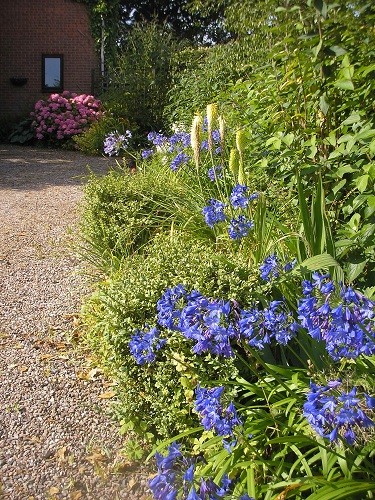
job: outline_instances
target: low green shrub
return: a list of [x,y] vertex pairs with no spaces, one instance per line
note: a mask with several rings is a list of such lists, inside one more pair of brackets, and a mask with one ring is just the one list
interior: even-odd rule
[[125,119],[115,118],[112,116],[104,113],[103,116],[97,121],[91,124],[89,128],[80,134],[72,137],[78,149],[84,153],[92,155],[98,155],[103,154],[103,144],[106,136],[110,133],[116,130],[120,133],[124,133],[129,127],[129,123]]
[[35,132],[32,126],[33,118],[26,118],[20,122],[16,125],[14,125],[10,134],[8,137],[9,142],[13,143],[24,144],[28,144],[35,140]]
[[183,225],[201,237],[213,238],[212,232],[205,226],[201,211],[204,202],[199,192],[194,189],[194,184],[187,185],[184,177],[179,176],[156,160],[144,170],[135,175],[130,175],[123,169],[114,170],[104,177],[92,176],[85,189],[85,199],[83,205],[82,233],[88,253],[92,259],[94,255],[98,267],[104,269],[110,267],[132,253],[139,251],[157,234]]
[[185,409],[193,394],[192,390],[198,381],[217,377],[229,380],[238,373],[232,359],[220,360],[208,355],[197,356],[192,353],[190,344],[180,338],[176,339],[172,334],[165,352],[160,361],[147,368],[137,365],[129,350],[129,341],[136,330],[155,323],[156,313],[155,304],[167,288],[183,282],[188,289],[196,289],[210,295],[236,298],[246,305],[259,295],[256,285],[259,274],[258,269],[249,269],[247,259],[241,253],[234,259],[218,254],[214,245],[192,240],[176,232],[174,235],[159,234],[147,248],[143,255],[135,255],[123,261],[121,270],[102,284],[97,292],[85,306],[82,316],[88,328],[87,340],[118,380],[119,403],[117,413],[125,428],[139,433],[140,437],[147,431],[155,437],[167,436],[184,429],[195,422],[195,416]]

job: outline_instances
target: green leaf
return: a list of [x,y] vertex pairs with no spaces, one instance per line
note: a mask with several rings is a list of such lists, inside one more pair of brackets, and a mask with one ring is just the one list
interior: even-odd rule
[[326,100],[326,94],[324,94],[320,97],[319,104],[320,109],[325,116],[327,115],[330,106]]
[[363,271],[366,267],[367,261],[362,261],[364,262],[354,263],[350,263],[347,265],[346,276],[346,277],[349,282],[353,282]]
[[344,174],[354,172],[354,169],[349,165],[341,165],[337,170],[336,172],[338,177],[340,178],[343,177]]
[[314,5],[315,7],[320,13],[324,19],[327,15],[327,4],[322,0],[314,0]]
[[369,179],[369,175],[367,174],[360,176],[355,179],[354,182],[358,190],[362,193],[366,190]]
[[354,85],[351,79],[341,79],[339,80],[338,80],[334,83],[335,87],[339,88],[343,90],[354,90]]
[[338,262],[329,254],[325,253],[324,254],[316,255],[305,260],[300,264],[300,267],[304,267],[311,271],[315,271],[321,269],[325,269],[329,267],[337,267],[339,266]]
[[334,52],[336,56],[340,56],[346,54],[347,51],[342,47],[336,45],[334,46],[329,47],[330,51]]
[[340,192],[340,190],[346,183],[347,182],[346,179],[342,179],[337,185],[336,183],[332,189],[333,193],[336,195],[339,190]]
[[[361,493],[365,493],[369,491],[375,491],[375,482],[368,482],[349,480],[342,480],[340,481],[336,481],[326,485],[316,491],[309,496],[306,500],[337,500],[350,498],[354,495]],[[358,496],[355,498],[360,498]],[[362,495],[361,498],[364,498]]]
[[349,125],[360,122],[361,120],[361,116],[357,113],[352,113],[347,119],[342,122],[342,125]]
[[165,448],[170,444],[175,441],[177,441],[186,436],[203,431],[203,428],[204,427],[200,426],[195,428],[191,428],[169,439],[165,440],[153,449],[146,459],[146,462],[155,455],[155,453],[160,451]]

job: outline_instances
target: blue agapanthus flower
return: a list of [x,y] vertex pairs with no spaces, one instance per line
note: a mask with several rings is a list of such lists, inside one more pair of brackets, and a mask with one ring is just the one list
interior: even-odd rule
[[131,132],[128,130],[123,134],[121,134],[117,131],[111,133],[105,138],[104,143],[104,153],[110,156],[117,155],[119,154],[121,150],[125,150],[128,146],[129,140],[132,136]]
[[217,179],[220,178],[222,178],[222,165],[218,165],[209,169],[207,174],[208,174],[209,179],[213,182]]
[[232,207],[236,209],[241,208],[245,208],[248,206],[249,202],[249,198],[247,195],[248,190],[249,190],[248,186],[239,184],[237,184],[232,190],[232,191],[230,195],[230,200]]
[[146,149],[148,150],[143,150],[141,153],[141,155],[142,159],[146,159],[153,155],[154,151],[153,149]]
[[136,360],[137,364],[142,365],[148,363],[152,363],[156,358],[156,352],[161,349],[161,347],[165,345],[167,339],[160,339],[160,331],[155,327],[147,331],[136,330],[135,334],[131,338],[129,344],[129,348],[131,353]]
[[264,261],[260,266],[261,279],[265,281],[270,281],[279,277],[283,273],[287,273],[291,271],[297,264],[297,260],[296,259],[286,262],[283,266],[279,257],[275,254],[272,254],[266,257]]
[[183,152],[179,152],[173,159],[170,165],[171,170],[176,171],[181,167],[181,165],[185,164],[189,161],[190,157],[185,153]]
[[172,152],[176,152],[174,151],[180,152],[184,149],[188,148],[190,146],[191,142],[191,136],[189,132],[179,131],[181,132],[176,132],[171,136],[168,139],[168,143],[170,144],[169,151]]
[[176,443],[172,443],[168,448],[168,452],[166,456],[159,453],[155,454],[158,471],[155,477],[149,481],[149,486],[155,500],[174,500],[178,498],[183,498],[187,500],[215,500],[229,494],[233,483],[225,473],[219,484],[215,483],[211,478],[207,478],[195,479],[195,467],[196,461],[200,459],[186,456],[182,453],[180,444]]
[[196,397],[195,408],[199,415],[201,420],[201,423],[205,430],[214,430],[219,436],[233,436],[234,428],[242,423],[237,414],[236,409],[232,402],[225,409],[220,401],[225,387],[216,387],[208,389],[198,386],[196,389]]
[[182,304],[187,295],[186,289],[182,284],[178,284],[177,286],[167,289],[157,303],[158,320],[158,324],[171,330],[178,330],[181,316]]
[[160,133],[156,132],[150,132],[147,137],[149,141],[153,143],[155,146],[160,147],[164,146],[167,143],[168,139],[167,137]]
[[340,437],[350,445],[355,444],[358,433],[361,433],[364,429],[375,426],[373,422],[366,413],[367,407],[365,401],[366,398],[357,394],[357,388],[353,387],[349,392],[339,392],[338,388],[342,385],[341,379],[334,381],[330,381],[325,387],[310,382],[310,391],[307,395],[307,400],[303,408],[305,417],[313,429],[321,436],[335,442]]
[[266,257],[266,258],[263,263],[260,267],[261,277],[264,281],[270,281],[271,278],[275,278],[279,277],[280,272],[279,265],[279,260],[275,253]]
[[207,352],[219,356],[229,357],[233,356],[233,351],[231,345],[231,341],[235,336],[235,330],[231,320],[231,309],[230,302],[226,302],[222,300],[217,300],[209,299],[198,292],[193,292],[187,298],[187,305],[181,310],[181,314],[179,328],[184,337],[195,342],[192,351],[197,354],[201,354]]
[[224,212],[226,205],[222,202],[218,200],[214,199],[210,199],[207,206],[203,208],[202,213],[204,216],[206,224],[210,227],[213,228],[214,225],[219,222],[225,221],[227,217]]
[[249,234],[250,230],[254,228],[254,222],[243,215],[240,215],[236,218],[232,218],[229,223],[228,232],[230,239],[241,239],[245,237]]
[[325,341],[327,352],[336,362],[342,358],[356,358],[362,354],[367,355],[375,355],[375,325],[374,302],[349,287],[341,286],[339,291],[340,299],[334,294],[336,288],[328,275],[322,275],[318,273],[313,273],[313,281],[305,280],[303,284],[303,292],[305,297],[300,300],[298,306],[298,316],[301,326],[306,329],[310,336],[319,341]]
[[268,308],[259,309],[255,307],[251,309],[241,311],[239,322],[239,333],[240,337],[251,346],[259,350],[263,350],[266,344],[270,344],[273,340],[282,345],[286,345],[295,336],[299,326],[294,320],[292,313],[286,309],[285,301],[271,301]]

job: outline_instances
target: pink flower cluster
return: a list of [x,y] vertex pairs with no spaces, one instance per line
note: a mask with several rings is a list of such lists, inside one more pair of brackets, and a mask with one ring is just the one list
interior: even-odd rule
[[35,105],[35,111],[30,114],[34,119],[32,125],[35,130],[37,139],[54,138],[60,140],[67,138],[80,133],[89,125],[101,116],[101,102],[92,96],[84,94],[80,95],[75,94],[65,90],[62,94],[51,94],[47,100],[39,100]]

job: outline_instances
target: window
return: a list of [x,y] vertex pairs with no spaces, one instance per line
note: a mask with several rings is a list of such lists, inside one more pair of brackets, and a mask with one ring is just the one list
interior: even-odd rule
[[42,90],[46,92],[53,91],[61,91],[63,88],[63,55],[42,55]]

